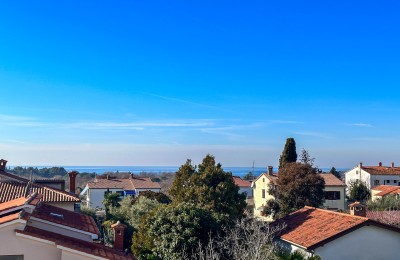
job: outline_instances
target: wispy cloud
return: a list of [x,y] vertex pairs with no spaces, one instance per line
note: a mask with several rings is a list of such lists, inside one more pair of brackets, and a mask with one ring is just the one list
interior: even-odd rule
[[349,124],[352,126],[361,127],[365,127],[369,128],[373,127],[373,125],[364,123],[355,123],[353,124]]
[[127,123],[105,122],[80,122],[78,123],[63,124],[62,126],[66,128],[90,129],[120,129],[141,130],[145,130],[145,128],[150,127],[168,128],[177,127],[184,127],[182,128],[191,127],[200,127],[209,126],[213,124],[210,122],[193,122],[189,123],[177,122],[143,122]]
[[318,137],[318,138],[329,139],[333,139],[333,137],[329,135],[323,133],[315,132],[294,132],[294,134],[305,136]]
[[269,122],[273,123],[274,124],[305,124],[305,122],[298,121],[282,120],[270,120]]

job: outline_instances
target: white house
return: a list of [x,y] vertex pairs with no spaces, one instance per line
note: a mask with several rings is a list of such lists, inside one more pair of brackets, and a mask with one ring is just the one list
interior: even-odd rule
[[82,204],[90,208],[103,208],[103,202],[105,194],[110,193],[118,193],[121,197],[128,196],[137,196],[143,191],[149,191],[160,192],[161,188],[158,182],[152,182],[150,178],[146,178],[136,177],[130,174],[130,177],[126,179],[118,179],[114,178],[98,179],[97,178],[93,181],[88,183],[82,191],[80,195],[84,197]]
[[251,186],[251,182],[246,180],[244,180],[237,176],[232,176],[233,179],[235,184],[239,187],[239,193],[244,194],[246,194],[247,199],[248,198],[252,198],[253,196],[253,190]]
[[[88,216],[46,204],[41,202],[42,196],[39,194],[33,194],[27,198],[23,197],[0,204],[0,259],[19,260],[36,260],[41,259],[62,260],[119,259],[123,260],[134,259],[132,255],[128,255],[123,252],[123,248],[114,248],[108,247],[94,240],[98,239],[99,231],[93,218]],[[114,237],[117,242],[123,240],[123,236],[118,236],[119,233],[115,232]],[[113,229],[117,231],[118,226]]]
[[364,166],[360,162],[359,165],[345,173],[345,180],[347,187],[350,187],[352,183],[358,182],[362,182],[366,184],[369,190],[373,188],[380,185],[387,185],[400,186],[400,167],[395,167],[393,162],[390,166],[383,166],[381,162],[376,166]]
[[295,212],[280,220],[288,226],[284,229],[279,238],[282,246],[292,252],[298,250],[311,256],[318,255],[325,260],[348,259],[353,259],[374,260],[379,259],[392,260],[399,259],[400,229],[395,227],[380,223],[365,217],[365,207],[359,204],[352,204],[350,208],[351,214],[340,213],[327,210],[309,207],[305,207]]
[[323,173],[318,175],[324,179],[325,183],[324,194],[325,200],[323,204],[323,207],[327,209],[336,210],[343,210],[346,208],[345,197],[346,185],[342,181],[332,174],[328,173]]

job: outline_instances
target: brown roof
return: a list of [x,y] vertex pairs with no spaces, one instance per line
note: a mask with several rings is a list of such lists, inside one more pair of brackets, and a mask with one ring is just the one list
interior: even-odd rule
[[89,242],[65,236],[33,227],[27,226],[23,231],[19,230],[16,230],[16,233],[18,233],[26,235],[31,236],[45,240],[54,242],[57,246],[61,246],[65,247],[85,253],[105,258],[110,259],[122,260],[135,259],[132,255],[126,255],[125,253],[103,245],[101,244]]
[[18,207],[25,205],[37,205],[37,204],[42,197],[42,195],[36,194],[31,194],[31,195],[27,197],[23,197],[12,200],[6,202],[0,203],[0,213],[3,211]]
[[126,179],[96,179],[95,181],[89,182],[88,183],[88,187],[91,189],[121,189],[125,190],[146,189],[161,189],[161,186],[156,182],[152,182],[150,178],[128,178]]
[[250,188],[251,186],[251,182],[246,180],[244,180],[237,176],[232,176],[233,179],[235,184],[240,187],[246,187]]
[[379,193],[375,194],[375,196],[384,196],[390,194],[400,194],[400,186],[382,185],[380,185],[373,188],[371,190],[380,191]]
[[[44,195],[43,196],[42,202],[80,202],[78,195],[70,193],[53,188],[45,186],[40,185],[35,183],[31,183],[26,180],[26,182],[10,181],[0,181],[0,203],[12,200],[21,197],[25,197],[26,193],[36,193]],[[28,192],[26,191],[28,188]]]
[[377,166],[363,166],[362,169],[367,172],[373,175],[400,175],[400,167],[395,167]]
[[349,232],[355,228],[359,228],[364,223],[368,221],[367,218],[341,213],[310,207],[305,207],[297,211],[280,220],[287,224],[287,226],[280,238],[289,242],[307,249],[311,248],[315,248],[327,242],[327,240],[336,238]]
[[45,204],[40,204],[42,205],[36,207],[34,211],[32,212],[31,216],[34,217],[51,222],[62,225],[77,229],[98,235],[100,233],[95,222],[92,217],[82,214],[74,212],[57,207]]
[[346,184],[342,182],[342,181],[332,174],[330,173],[324,173],[322,174],[318,174],[324,179],[325,183],[325,186],[346,186]]

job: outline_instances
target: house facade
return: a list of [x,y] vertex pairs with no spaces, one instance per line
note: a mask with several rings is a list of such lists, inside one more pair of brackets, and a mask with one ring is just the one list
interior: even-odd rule
[[232,176],[234,182],[239,188],[239,193],[244,194],[245,194],[248,199],[253,197],[253,190],[251,186],[251,184],[252,182],[245,180],[244,180],[237,176]]
[[325,182],[324,195],[325,202],[324,200],[323,206],[324,208],[332,210],[344,210],[346,207],[346,202],[345,198],[346,194],[346,185],[342,181],[332,174],[328,173],[323,173],[318,175],[324,179]]
[[126,179],[107,178],[105,179],[96,179],[92,182],[88,182],[87,184],[80,194],[84,199],[83,205],[92,208],[97,208],[99,209],[104,208],[103,203],[104,198],[107,193],[118,193],[120,197],[131,196],[137,196],[143,191],[147,191],[160,192],[161,190],[159,183],[151,181],[151,178],[146,178],[136,177],[130,174],[130,177]]
[[269,191],[271,185],[275,185],[278,178],[277,175],[273,174],[273,166],[268,166],[268,172],[262,174],[256,179],[252,182],[253,196],[254,206],[254,210],[253,212],[254,216],[267,221],[272,221],[273,219],[269,216],[263,215],[263,209],[267,202],[268,201],[275,198]]
[[400,199],[400,186],[384,185],[380,185],[371,189],[371,200],[374,201],[378,200],[391,195],[396,197]]
[[345,181],[348,188],[350,188],[353,183],[357,182],[361,182],[365,183],[369,190],[377,186],[381,185],[385,185],[400,186],[400,167],[395,167],[394,163],[391,164],[391,166],[383,166],[381,162],[376,166],[365,166],[361,163],[357,166],[350,170],[345,173]]
[[[365,217],[365,209],[359,208],[351,210],[352,214],[341,213],[317,208],[306,207],[289,215],[282,220],[287,226],[280,236],[280,242],[283,247],[292,252],[298,250],[310,256],[317,255],[325,260],[348,259],[360,259],[373,260],[378,259],[393,260],[399,258],[398,245],[400,245],[400,229],[392,226],[380,223]],[[356,208],[361,205],[355,205]]]
[[10,260],[32,260],[45,259],[60,260],[119,259],[134,259],[133,255],[128,255],[123,252],[122,248],[111,248],[97,242],[99,231],[95,222],[92,217],[45,204],[41,201],[42,196],[36,193],[24,198],[20,198],[0,204],[0,258],[5,257]]

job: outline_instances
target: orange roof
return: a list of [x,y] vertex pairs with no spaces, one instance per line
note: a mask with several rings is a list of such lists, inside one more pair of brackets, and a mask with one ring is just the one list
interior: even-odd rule
[[45,240],[54,242],[57,246],[61,246],[82,252],[88,254],[94,255],[100,257],[111,259],[121,260],[136,259],[131,255],[127,255],[123,252],[114,249],[101,244],[89,242],[65,236],[55,233],[32,227],[28,226],[22,231],[17,229],[15,232],[18,233],[38,238]]
[[330,173],[323,173],[318,175],[324,179],[325,183],[325,186],[346,186],[346,184],[342,182],[342,181],[332,174]]
[[251,186],[251,182],[246,180],[244,180],[237,176],[232,176],[233,179],[235,184],[240,187],[246,187],[250,188]]
[[34,211],[32,212],[31,216],[34,217],[51,222],[62,225],[77,229],[91,233],[96,235],[100,233],[95,222],[92,217],[82,214],[74,212],[57,207],[46,204],[42,204],[36,207]]
[[20,215],[21,211],[18,212],[13,214],[12,214],[2,217],[0,217],[0,224],[2,224],[15,220],[20,218]]
[[307,249],[311,248],[315,248],[329,241],[328,240],[336,238],[364,225],[368,220],[367,218],[341,213],[310,207],[305,207],[297,211],[280,220],[287,225],[280,238],[291,243]]
[[149,178],[129,178],[125,179],[97,179],[94,181],[88,182],[88,187],[91,189],[121,189],[125,190],[146,189],[161,189],[161,187],[158,182],[154,182]]
[[395,167],[377,166],[363,166],[362,169],[367,172],[373,175],[400,175],[400,167]]
[[375,196],[384,196],[390,194],[400,194],[400,186],[382,185],[380,185],[373,188],[371,190],[380,191],[379,193],[375,194]]
[[28,188],[30,193],[37,193],[43,195],[43,202],[80,202],[78,195],[70,193],[53,188],[45,186],[40,185],[35,183],[31,183],[26,180],[26,182],[12,181],[0,181],[0,203],[12,200],[18,198],[25,197],[26,191]]
[[41,200],[42,196],[43,195],[39,194],[33,193],[35,194],[32,194],[26,198],[24,197],[19,198],[9,201],[1,203],[0,204],[0,212],[10,209],[18,207],[29,204],[30,205],[37,205],[37,203]]

